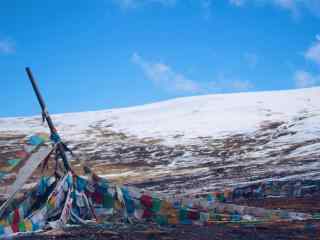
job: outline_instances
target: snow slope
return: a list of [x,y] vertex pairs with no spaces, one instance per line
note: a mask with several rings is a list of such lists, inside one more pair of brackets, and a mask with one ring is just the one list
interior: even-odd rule
[[[61,114],[52,116],[64,139],[72,146],[81,158],[89,162],[101,174],[111,178],[120,178],[125,181],[138,183],[148,187],[161,190],[170,188],[176,190],[180,187],[198,191],[206,189],[269,179],[306,178],[316,178],[320,176],[320,106],[320,87],[283,91],[208,95],[182,98],[135,107],[89,112]],[[0,154],[6,141],[2,136],[22,136],[41,131],[47,131],[46,125],[42,127],[40,117],[0,119]]]
[[[184,134],[186,138],[192,138],[202,136],[209,136],[218,137],[232,133],[242,133],[251,132],[259,128],[260,124],[264,121],[289,121],[300,115],[313,114],[317,115],[320,110],[320,87],[307,89],[286,91],[227,94],[220,94],[181,98],[167,101],[135,107],[92,112],[74,113],[55,115],[54,119],[61,129],[66,135],[76,133],[85,129],[97,122],[104,121],[106,125],[113,124],[112,129],[141,137],[165,137],[172,136],[176,134]],[[38,118],[4,118],[0,120],[0,131],[10,131],[31,132],[36,129],[43,130],[47,128],[40,128]]]

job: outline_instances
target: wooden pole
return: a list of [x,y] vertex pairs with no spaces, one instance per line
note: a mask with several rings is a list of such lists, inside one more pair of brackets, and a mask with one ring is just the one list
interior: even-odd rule
[[67,171],[70,171],[71,169],[67,158],[65,146],[61,140],[59,135],[58,132],[54,126],[53,122],[49,113],[48,113],[46,105],[40,91],[36,81],[34,78],[30,68],[28,66],[26,69],[27,74],[32,85],[32,86],[37,98],[42,110],[42,116],[43,118],[47,123],[51,133],[51,139],[56,143],[58,151],[59,156],[63,161],[64,166]]

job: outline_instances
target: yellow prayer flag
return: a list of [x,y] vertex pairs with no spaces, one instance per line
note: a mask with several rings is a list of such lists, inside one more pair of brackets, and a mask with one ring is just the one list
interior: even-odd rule
[[29,220],[25,220],[25,225],[26,231],[32,231],[32,222]]

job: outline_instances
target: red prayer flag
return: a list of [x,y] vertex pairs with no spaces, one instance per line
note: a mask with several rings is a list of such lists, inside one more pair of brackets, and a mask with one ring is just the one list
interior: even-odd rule
[[18,224],[20,221],[19,209],[17,207],[14,211],[13,222],[13,224]]
[[193,220],[199,220],[200,219],[200,215],[198,211],[188,211],[188,219]]
[[16,152],[16,157],[22,159],[24,159],[28,157],[28,153],[24,151],[20,151]]
[[147,209],[145,209],[143,213],[142,218],[151,218],[152,216],[152,211],[151,211]]
[[19,232],[19,224],[17,223],[13,223],[11,226],[12,230],[14,233]]
[[103,195],[100,193],[96,191],[96,193],[95,191],[92,195],[92,197],[97,204],[102,204],[103,202]]
[[152,197],[147,195],[142,195],[140,199],[142,205],[148,208],[152,208]]

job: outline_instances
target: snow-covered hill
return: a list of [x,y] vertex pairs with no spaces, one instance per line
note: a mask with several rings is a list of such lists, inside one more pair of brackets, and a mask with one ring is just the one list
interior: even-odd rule
[[[61,114],[53,116],[58,129],[62,136],[75,151],[79,158],[89,162],[96,171],[102,175],[134,184],[163,191],[200,191],[204,191],[223,186],[230,186],[271,179],[306,178],[320,178],[320,87],[286,91],[210,95],[182,98],[136,107],[89,112]],[[40,117],[0,119],[0,157],[2,161],[9,151],[14,151],[14,146],[26,135],[41,131],[47,131],[46,126],[42,126]]]

